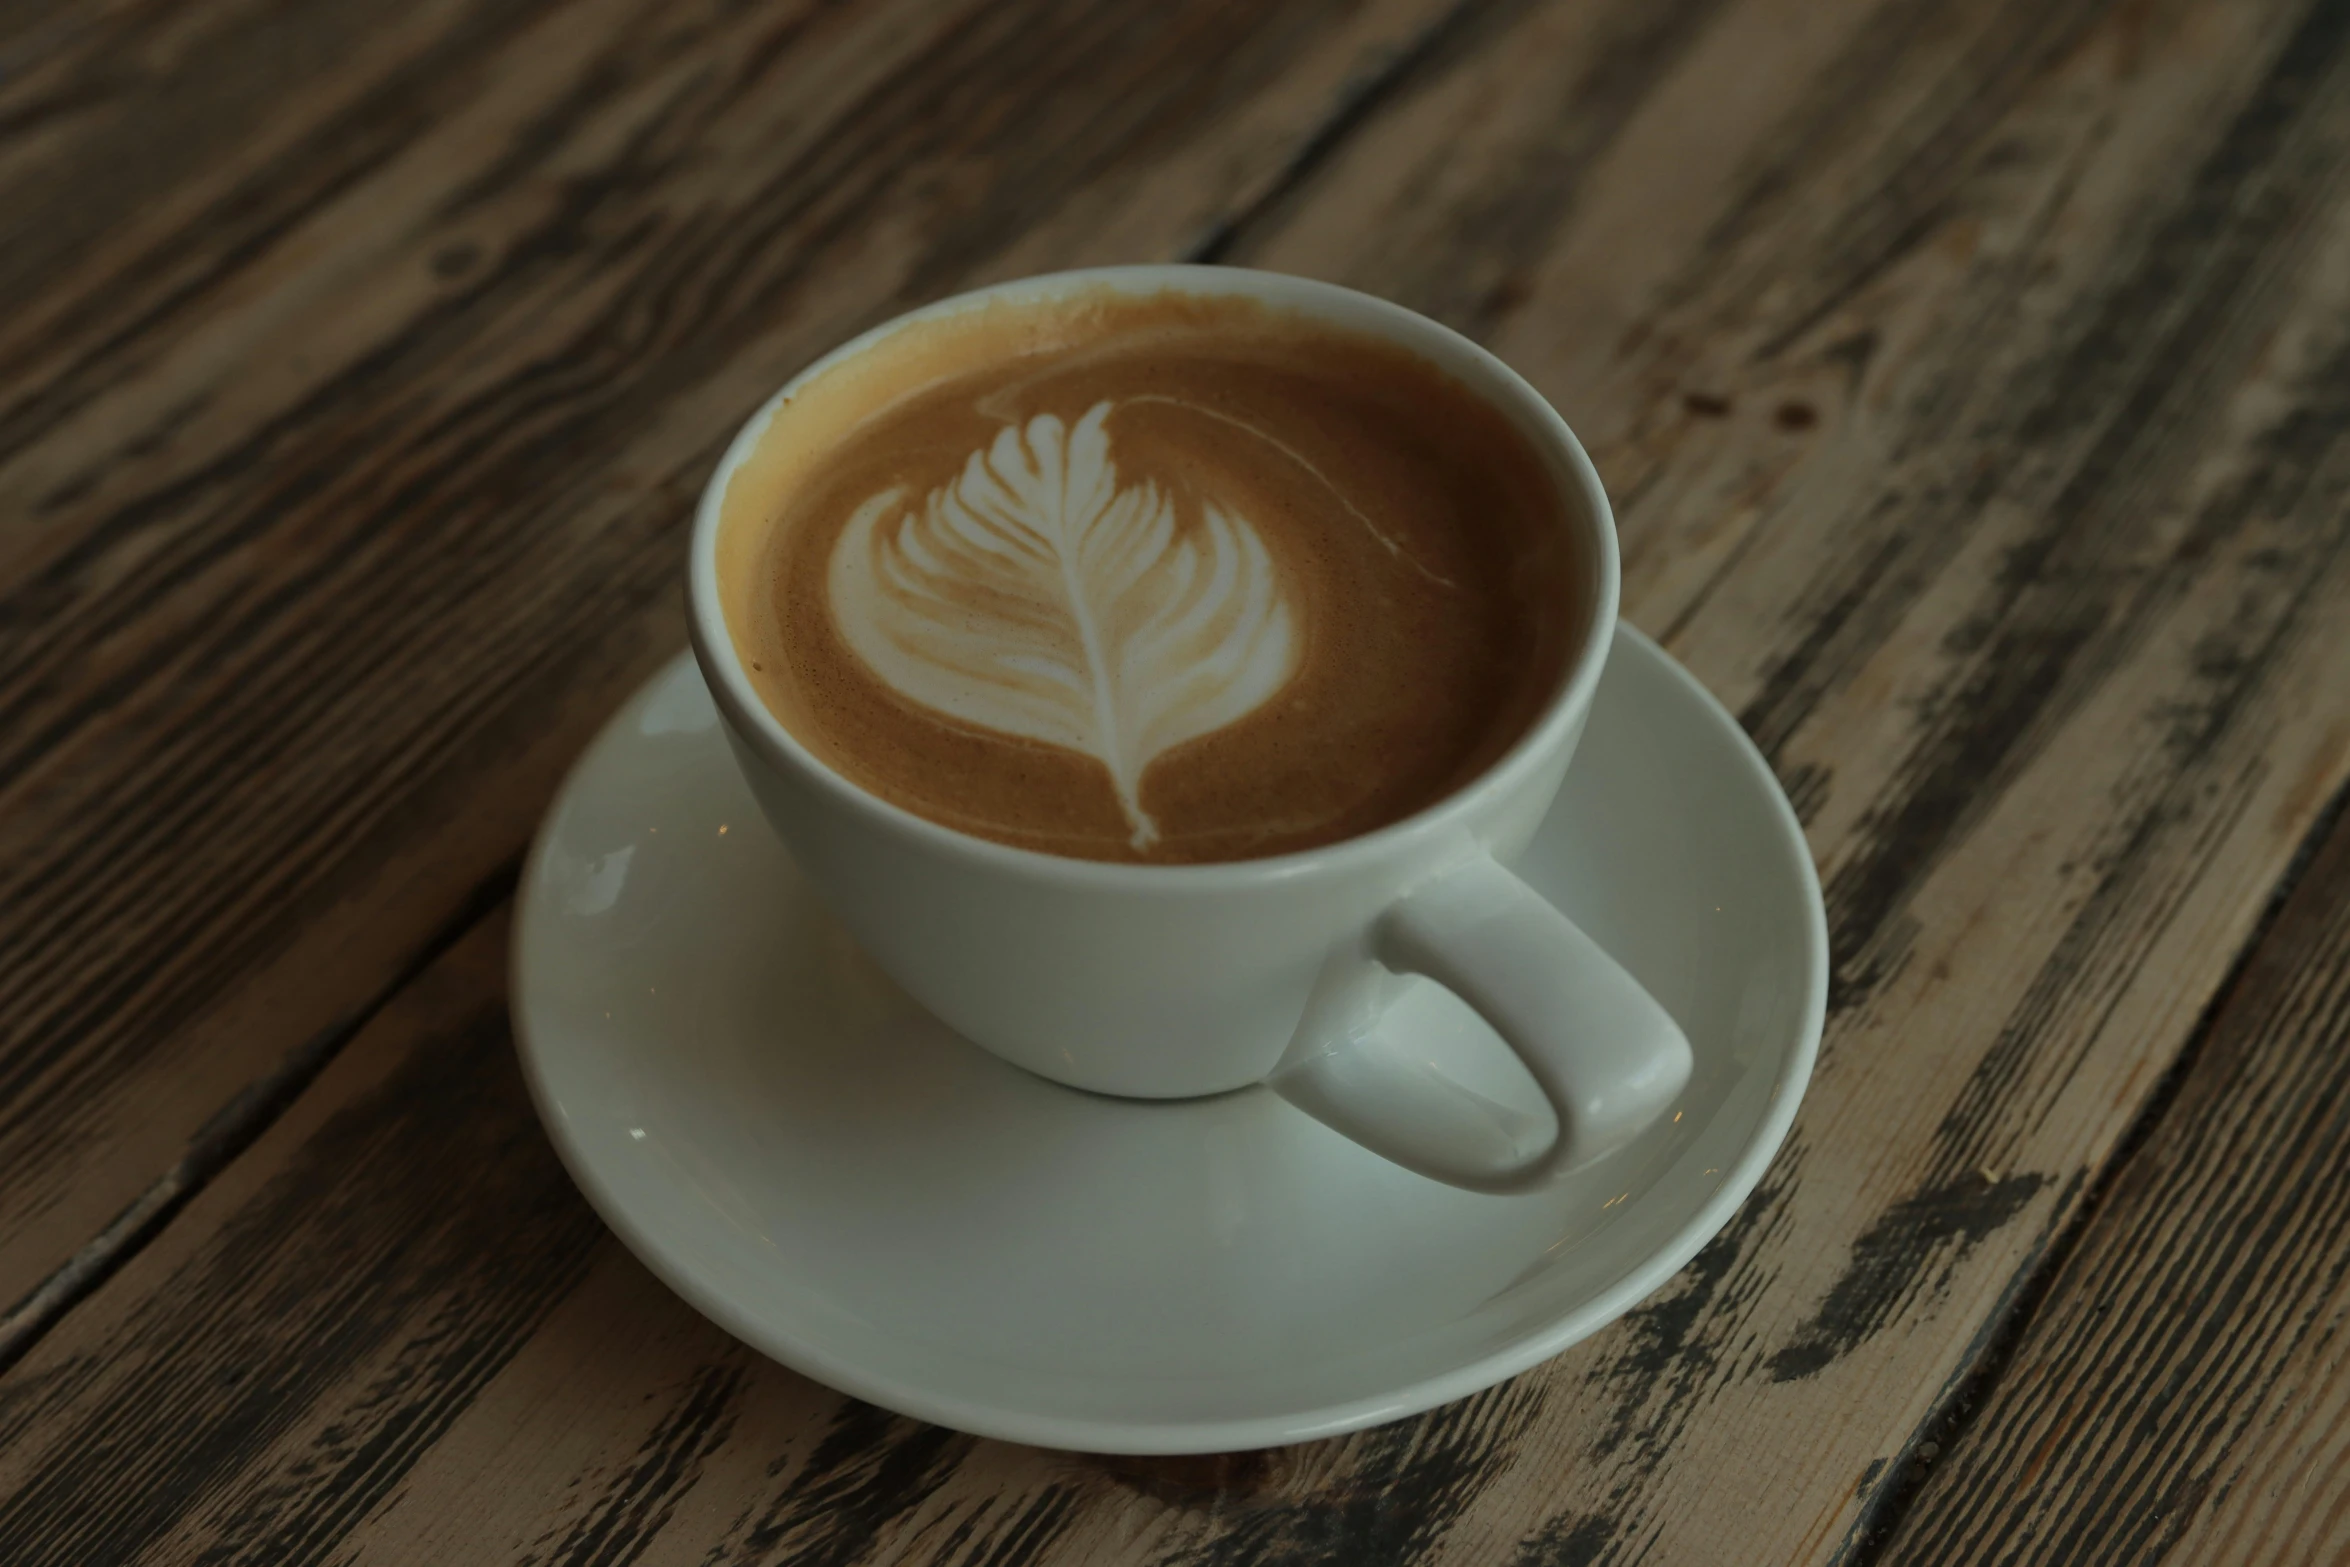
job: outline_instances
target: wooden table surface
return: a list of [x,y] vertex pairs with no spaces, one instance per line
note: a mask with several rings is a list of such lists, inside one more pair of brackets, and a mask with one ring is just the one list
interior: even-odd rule
[[[0,1391],[0,1562],[1155,1563],[2342,1562],[2350,1547],[2350,59],[2345,0],[854,0],[11,0],[0,12]],[[683,642],[681,567],[691,501],[735,422],[803,361],[865,324],[963,285],[1071,264],[1182,257],[1292,270],[1372,289],[1473,333],[1526,373],[1583,433],[1621,509],[1627,607],[1741,717],[1799,806],[1828,891],[1836,977],[1819,1072],[1782,1156],[1731,1226],[1656,1297],[1575,1350],[1480,1397],[1342,1441],[1203,1459],[1126,1462],[980,1441],[851,1403],[737,1345],[656,1284],[576,1194],[526,1103],[508,1033],[503,965],[518,858],[562,771],[610,709]]]

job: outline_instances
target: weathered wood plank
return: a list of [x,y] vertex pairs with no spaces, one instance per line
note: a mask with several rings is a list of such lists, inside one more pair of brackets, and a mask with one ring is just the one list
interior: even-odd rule
[[2350,849],[2350,822],[2340,824],[2231,988],[2168,1111],[2118,1175],[1961,1434],[1921,1461],[1929,1476],[1878,1557],[1891,1563],[2331,1563],[2350,1557],[2350,1373],[2342,1332],[2350,1313]]
[[[1833,1559],[2184,1041],[2350,760],[2350,649],[2328,630],[2350,611],[2350,185],[2350,5],[1746,4],[1699,8],[1490,5],[1436,25],[1389,98],[1286,190],[1263,180],[1206,231],[1222,254],[1354,280],[1443,313],[1497,342],[1585,429],[1623,505],[1630,607],[1736,705],[1798,794],[1832,891],[1839,983],[1824,1066],[1787,1155],[1730,1232],[1625,1325],[1484,1398],[1352,1440],[1241,1460],[1115,1465],[970,1442],[840,1404],[723,1343],[556,1206],[504,1254],[332,1145],[375,1148],[418,1113],[371,1083],[463,1050],[495,1051],[496,965],[469,945],[425,982],[444,1020],[404,997],[216,1187],[0,1383],[1,1542],[35,1548],[59,1521],[132,1553],[257,1550],[287,1516],[305,1553],[409,1560],[481,1541],[546,1560],[1694,1562]],[[304,1220],[304,1199],[396,1248],[378,1278],[397,1302],[364,1343],[336,1341],[332,1252],[236,1250]],[[539,1212],[519,1092],[493,1075],[429,1138],[498,1150],[501,1204]],[[553,619],[604,572],[552,577],[527,540],[485,571],[477,602]],[[517,832],[545,779],[478,737],[439,764]],[[260,1346],[301,1370],[299,1386],[231,1407],[143,1389],[195,1389]],[[597,562],[657,566],[597,532],[665,523],[547,507],[520,518]],[[97,1453],[119,1431],[177,1456],[164,1496],[128,1498]],[[664,385],[658,451],[699,451],[728,421],[690,384]],[[581,673],[573,629],[570,654],[498,710],[505,721],[574,689],[605,699],[627,661]],[[1048,214],[972,266],[1026,269],[1084,230]],[[584,625],[674,636],[674,622],[592,594]],[[527,448],[490,454],[466,484],[541,472]],[[570,730],[533,718],[550,769],[593,711],[583,695]],[[847,274],[830,285],[844,325],[869,298]],[[237,1343],[238,1323],[284,1320],[283,1343]],[[542,326],[483,323],[500,354]],[[1112,228],[1149,205],[1105,193]]]
[[1058,263],[1179,253],[1277,189],[1298,155],[1450,17],[1451,0],[1298,6],[1002,7],[923,0],[751,7],[596,0],[426,4],[129,6],[30,28],[0,92],[0,188],[12,306],[0,328],[0,805],[0,1303],[37,1330],[51,1303],[29,1292],[116,1219],[132,1233],[221,1132],[211,1119],[269,1073],[306,1073],[512,864],[561,767],[629,684],[678,645],[681,522],[726,429],[794,367],[859,324],[988,268],[1019,235],[1053,227]]

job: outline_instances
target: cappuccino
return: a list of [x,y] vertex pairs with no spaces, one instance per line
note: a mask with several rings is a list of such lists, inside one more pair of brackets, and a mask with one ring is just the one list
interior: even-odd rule
[[1036,304],[993,303],[904,327],[811,380],[781,406],[724,494],[718,560],[724,614],[739,657],[774,716],[822,762],[872,795],[958,831],[1029,849],[1099,860],[1202,863],[1273,855],[1343,840],[1410,816],[1470,782],[1516,743],[1560,686],[1590,611],[1589,573],[1562,492],[1533,443],[1486,401],[1427,361],[1385,342],[1241,298],[1098,290]]

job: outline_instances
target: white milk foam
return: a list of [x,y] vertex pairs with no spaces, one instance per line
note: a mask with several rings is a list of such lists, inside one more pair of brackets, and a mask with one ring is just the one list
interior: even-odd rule
[[1159,830],[1140,802],[1142,776],[1153,760],[1173,747],[1234,724],[1286,685],[1299,662],[1294,613],[1265,545],[1247,520],[1204,498],[1194,527],[1182,527],[1173,495],[1152,478],[1121,487],[1106,428],[1115,404],[1096,402],[1072,429],[1050,414],[1003,426],[989,447],[971,453],[957,478],[914,501],[902,487],[883,490],[856,508],[831,551],[827,578],[830,606],[845,641],[867,668],[901,696],[966,724],[1076,750],[1106,765],[1138,851],[1156,841]]

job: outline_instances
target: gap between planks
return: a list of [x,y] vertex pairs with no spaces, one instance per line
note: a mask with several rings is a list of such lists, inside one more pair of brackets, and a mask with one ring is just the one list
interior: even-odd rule
[[389,1004],[485,920],[496,917],[517,886],[522,860],[517,854],[474,887],[447,921],[433,932],[390,981],[341,1020],[291,1051],[276,1068],[251,1082],[200,1127],[179,1159],[76,1253],[0,1316],[0,1374],[4,1374],[77,1305],[100,1288],[165,1228],[222,1171],[235,1161],[290,1108],[343,1049]]

